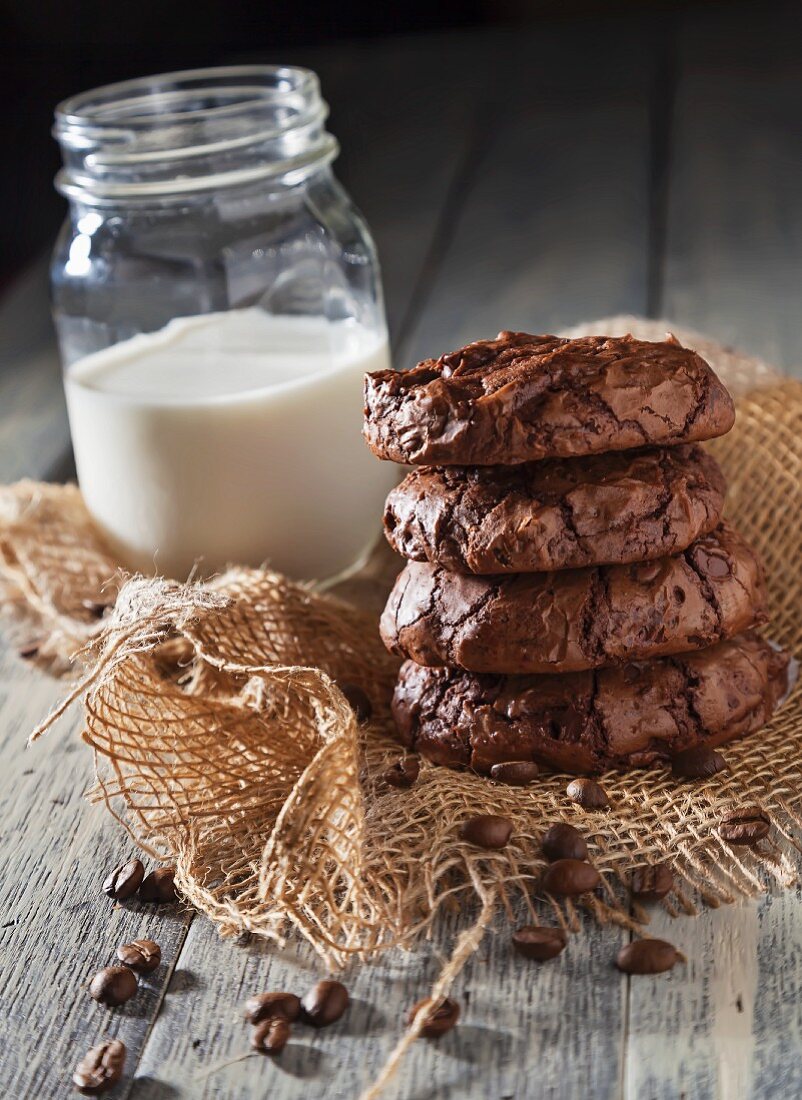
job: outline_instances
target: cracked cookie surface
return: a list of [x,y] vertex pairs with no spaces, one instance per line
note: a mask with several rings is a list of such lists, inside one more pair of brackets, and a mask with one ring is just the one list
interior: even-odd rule
[[364,436],[377,456],[408,464],[449,465],[515,464],[552,457],[576,457],[614,450],[698,441],[726,433],[735,421],[732,399],[707,362],[672,338],[662,342],[640,341],[631,336],[569,339],[503,331],[495,340],[479,341],[404,372],[381,371],[366,375]]
[[428,561],[453,571],[481,574],[551,571],[599,564],[648,560],[679,552],[720,523],[726,490],[723,476],[714,458],[697,444],[609,454],[578,459],[548,460],[516,466],[460,467],[426,467],[413,469],[387,497],[384,519],[386,537],[395,550],[410,560]]
[[409,562],[396,581],[379,624],[383,641],[390,651],[428,666],[449,665],[475,672],[517,674],[572,672],[700,649],[740,633],[766,620],[766,593],[761,565],[753,549],[725,522],[678,555],[647,562],[508,576],[478,576],[454,573],[427,563]]
[[611,668],[553,676],[511,676],[479,675],[455,669],[426,668],[408,660],[400,670],[392,708],[402,744],[441,765],[472,768],[485,775],[496,762],[531,760],[573,774],[649,765],[698,745],[717,746],[765,725],[788,687],[788,657],[752,632],[699,652]]

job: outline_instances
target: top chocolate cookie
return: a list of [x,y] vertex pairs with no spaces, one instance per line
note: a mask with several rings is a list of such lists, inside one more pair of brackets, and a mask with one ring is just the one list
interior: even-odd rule
[[366,375],[364,436],[378,457],[408,464],[457,465],[515,464],[552,457],[573,457],[650,445],[670,445],[707,439],[727,433],[735,420],[732,398],[707,363],[692,350],[684,348],[672,337],[663,342],[643,342],[631,336],[616,338],[599,336],[570,339],[502,331],[496,340],[480,341],[404,372],[381,371]]

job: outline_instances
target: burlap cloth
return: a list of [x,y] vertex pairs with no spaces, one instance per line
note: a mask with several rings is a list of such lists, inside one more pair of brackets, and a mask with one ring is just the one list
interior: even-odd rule
[[[479,902],[434,990],[443,992],[493,916],[522,895],[534,916],[578,928],[576,909],[538,898],[539,836],[552,823],[568,819],[589,836],[592,858],[604,875],[604,890],[584,903],[597,917],[637,928],[647,915],[630,904],[623,883],[634,866],[669,857],[679,880],[668,909],[693,912],[699,899],[715,905],[796,881],[802,831],[802,693],[797,687],[769,727],[725,749],[728,769],[708,781],[681,785],[663,768],[603,776],[612,808],[591,815],[565,799],[566,776],[545,774],[532,788],[512,788],[422,762],[419,781],[408,791],[385,786],[377,776],[400,752],[393,739],[389,703],[397,662],[385,653],[378,637],[376,606],[400,564],[380,550],[362,575],[328,596],[264,570],[232,569],[211,582],[189,585],[122,577],[99,541],[76,488],[23,483],[0,490],[0,577],[5,608],[38,644],[40,659],[84,675],[70,698],[83,695],[85,740],[94,753],[97,783],[90,796],[105,803],[146,851],[175,863],[180,892],[229,936],[248,931],[281,942],[293,930],[303,935],[332,969],[393,944],[411,945],[443,909]],[[772,614],[768,635],[799,656],[802,637],[802,382],[783,379],[766,365],[675,329],[708,358],[737,397],[737,423],[730,435],[709,445],[729,478],[728,515],[761,552],[767,568]],[[716,825],[723,809],[758,802],[773,818],[771,835],[756,850],[732,849],[719,838]],[[458,823],[476,812],[502,814],[514,821],[514,840],[501,852],[482,852],[457,840]],[[661,338],[667,325],[616,317],[577,329]],[[361,684],[374,704],[374,719],[361,729],[334,681]],[[346,600],[364,600],[371,588],[370,612]]]

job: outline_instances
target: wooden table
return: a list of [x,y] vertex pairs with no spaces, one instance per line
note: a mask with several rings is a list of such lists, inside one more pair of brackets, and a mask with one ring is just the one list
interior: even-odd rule
[[[505,327],[547,332],[595,316],[624,312],[671,318],[793,369],[799,362],[802,219],[801,38],[797,12],[720,6],[708,12],[513,32],[481,32],[363,44],[282,59],[314,64],[333,107],[331,126],[345,148],[340,174],[368,217],[380,246],[397,362],[403,365]],[[319,1034],[300,1033],[278,1063],[256,1057],[224,1065],[248,1048],[237,1007],[248,993],[271,988],[305,989],[317,971],[314,958],[298,946],[279,952],[258,942],[222,943],[208,920],[131,905],[114,909],[98,893],[104,872],[132,850],[122,830],[80,798],[91,777],[88,751],[77,741],[78,714],[33,749],[25,750],[26,734],[59,695],[60,687],[6,649],[0,659],[0,1093],[10,1097],[62,1097],[75,1059],[102,1035],[119,1035],[129,1047],[128,1076],[113,1095],[143,1100],[178,1098],[353,1098],[375,1076],[398,1036],[402,1009],[421,996],[454,927],[411,958],[398,953],[346,977],[356,1001],[343,1025]],[[555,964],[526,968],[511,962],[504,935],[491,935],[457,982],[464,1022],[438,1044],[419,1042],[386,1095],[397,1099],[622,1098],[629,1100],[784,1098],[802,1094],[802,907],[798,892],[672,922],[658,914],[650,928],[683,946],[690,962],[666,977],[628,980],[610,964],[627,933],[590,927]],[[0,477],[59,477],[71,470],[68,437],[48,316],[44,262],[33,267],[0,305]],[[131,1005],[112,1013],[91,1002],[82,985],[95,969],[112,961],[118,943],[152,935],[163,945],[165,964]]]

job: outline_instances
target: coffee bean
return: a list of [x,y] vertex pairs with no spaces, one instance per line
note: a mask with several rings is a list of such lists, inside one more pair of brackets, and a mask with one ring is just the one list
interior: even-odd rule
[[321,980],[304,997],[301,1003],[304,1021],[316,1027],[322,1027],[330,1025],[340,1019],[348,1007],[350,998],[345,986],[335,980]]
[[137,992],[138,984],[135,974],[126,966],[109,966],[96,973],[90,982],[89,989],[90,996],[97,1001],[109,1007],[116,1007],[126,1002]]
[[587,809],[601,809],[609,806],[609,799],[603,787],[594,780],[586,778],[580,778],[572,781],[568,784],[566,791],[567,797]]
[[117,950],[117,958],[124,964],[132,969],[146,974],[151,973],[157,969],[161,961],[161,950],[157,942],[147,939],[141,939],[120,946]]
[[588,850],[586,842],[577,829],[566,823],[558,823],[551,826],[541,838],[541,849],[546,859],[550,862],[566,858],[584,861],[588,860]]
[[382,778],[386,784],[397,788],[408,789],[415,783],[419,774],[420,766],[417,756],[406,756],[399,759],[382,773]]
[[675,777],[693,779],[710,777],[723,770],[726,766],[723,756],[708,746],[698,746],[676,754],[671,758],[671,765],[672,773]]
[[602,882],[598,871],[591,864],[572,858],[564,858],[551,863],[544,873],[541,882],[541,887],[544,892],[557,896],[566,897],[575,897],[593,890]]
[[126,1055],[126,1047],[120,1040],[107,1040],[90,1049],[76,1066],[72,1079],[74,1085],[83,1093],[89,1095],[98,1094],[110,1088],[122,1079]]
[[489,771],[492,779],[509,785],[520,786],[528,785],[539,775],[539,768],[537,764],[531,761],[513,761],[494,764]]
[[245,1002],[244,1011],[245,1018],[252,1024],[257,1024],[267,1020],[280,1017],[290,1022],[295,1022],[300,1014],[301,1010],[301,1001],[296,995],[288,992],[273,992],[253,995]]
[[263,1053],[274,1055],[279,1054],[284,1048],[291,1034],[290,1024],[284,1017],[276,1016],[262,1021],[254,1028],[251,1039],[252,1048]]
[[742,809],[729,812],[722,817],[719,829],[719,833],[723,840],[732,845],[753,846],[768,834],[770,826],[770,820],[766,813],[758,806],[750,805]]
[[143,902],[166,903],[175,901],[177,897],[174,881],[175,869],[171,867],[159,867],[146,876],[139,887],[139,897]]
[[563,951],[567,943],[567,936],[562,929],[553,927],[525,926],[515,931],[512,936],[512,942],[517,952],[525,958],[538,961],[544,961],[555,957]]
[[494,815],[477,815],[464,822],[459,829],[460,838],[471,844],[485,849],[496,850],[504,848],[507,844],[512,834],[513,824],[506,818]]
[[678,961],[684,961],[684,957],[672,944],[660,939],[640,939],[627,944],[618,954],[616,964],[619,969],[629,974],[657,974],[670,970]]
[[102,890],[110,898],[120,901],[130,898],[139,889],[144,877],[144,867],[140,859],[134,859],[118,867],[107,876],[103,883]]
[[363,724],[369,721],[372,716],[373,710],[372,704],[370,699],[364,690],[358,686],[350,683],[338,683],[338,687],[351,707],[359,724]]
[[643,901],[657,901],[663,898],[673,889],[674,881],[673,872],[667,864],[660,863],[637,868],[633,873],[631,879],[631,891],[634,898]]
[[444,998],[437,1002],[432,1001],[429,997],[418,1002],[408,1011],[407,1024],[411,1025],[419,1010],[428,1005],[432,1006],[425,1017],[420,1033],[424,1038],[438,1038],[451,1030],[457,1024],[460,1014],[460,1005],[451,998]]

